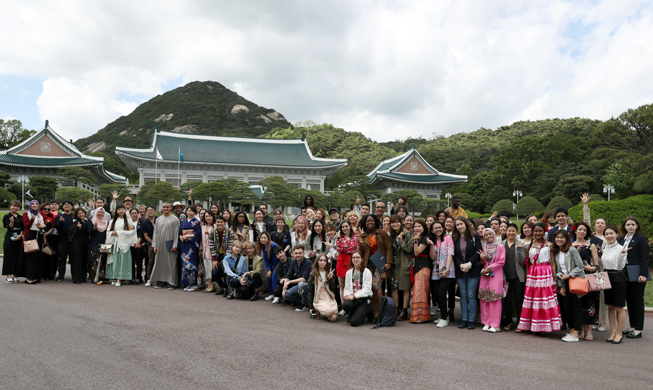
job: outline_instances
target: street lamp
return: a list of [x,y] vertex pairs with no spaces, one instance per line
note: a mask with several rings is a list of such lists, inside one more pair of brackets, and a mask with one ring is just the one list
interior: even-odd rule
[[447,198],[447,207],[450,207],[449,202],[450,204],[450,199],[452,198],[452,194],[448,192],[445,194],[445,198]]
[[[520,190],[516,190],[513,192],[513,196],[516,196],[517,200],[517,203],[515,204],[518,204],[520,195],[521,196],[523,196],[523,194]],[[518,210],[517,213],[517,220],[519,220]]]
[[22,183],[22,202],[21,204],[24,209],[25,205],[24,207],[25,201],[25,185],[29,183],[29,179],[27,176],[23,175],[18,177],[18,181]]
[[613,194],[614,194],[615,190],[614,186],[610,185],[604,185],[603,190],[604,193],[607,193],[608,199],[609,202],[610,200],[610,195]]

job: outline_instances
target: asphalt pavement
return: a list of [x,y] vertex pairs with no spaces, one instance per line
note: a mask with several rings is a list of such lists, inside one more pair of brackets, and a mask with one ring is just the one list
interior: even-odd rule
[[212,294],[147,288],[143,285],[97,286],[90,283],[75,286],[68,275],[64,282],[46,282],[36,285],[0,283],[0,389],[194,389],[203,388],[226,389],[441,389],[516,389],[569,388],[608,389],[613,388],[652,389],[653,317],[647,313],[643,339],[625,340],[619,345],[604,343],[610,332],[595,332],[595,340],[569,344],[560,341],[565,332],[557,332],[544,338],[504,331],[494,334],[457,328],[461,315],[446,328],[436,328],[434,324],[413,324],[399,321],[395,327],[371,330],[371,324],[352,329],[341,316],[336,323],[309,319],[306,312],[298,313],[288,305],[274,305],[262,299],[256,302],[226,299]]

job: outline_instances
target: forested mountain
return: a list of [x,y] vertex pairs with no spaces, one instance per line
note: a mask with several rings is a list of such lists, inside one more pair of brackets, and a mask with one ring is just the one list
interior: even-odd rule
[[159,126],[162,130],[182,133],[229,136],[256,137],[266,134],[275,127],[292,126],[284,117],[273,109],[265,108],[247,100],[219,83],[211,81],[203,82],[192,82],[153,98],[137,107],[133,112],[110,123],[93,135],[76,141],[75,146],[94,155],[105,157],[107,167],[110,171],[125,175],[132,175],[113,152],[116,146],[139,148],[150,147],[155,126]]
[[[461,196],[465,207],[478,212],[488,212],[500,200],[513,199],[512,192],[516,189],[546,205],[553,197],[560,196],[576,201],[582,192],[591,192],[595,200],[600,200],[603,184],[612,184],[616,190],[615,197],[625,198],[637,193],[653,193],[653,104],[632,109],[608,121],[577,118],[518,122],[492,130],[484,128],[447,137],[417,138],[379,143],[357,132],[308,121],[292,125],[279,113],[252,103],[216,82],[193,82],[142,103],[134,112],[111,123],[94,135],[75,142],[78,148],[104,157],[108,170],[135,178],[117,158],[113,152],[116,146],[149,147],[155,126],[174,132],[248,137],[291,138],[307,137],[309,146],[316,157],[347,158],[350,164],[327,180],[325,189],[336,189],[340,184],[353,183],[363,184],[365,176],[384,158],[390,158],[415,146],[431,165],[442,172],[468,175],[470,182],[452,187],[447,190]],[[362,193],[372,194],[369,187]]]

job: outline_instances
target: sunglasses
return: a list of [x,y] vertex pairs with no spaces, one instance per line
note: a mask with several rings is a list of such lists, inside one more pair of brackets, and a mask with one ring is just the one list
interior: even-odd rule
[[48,208],[44,208],[44,211],[49,211],[52,209]]

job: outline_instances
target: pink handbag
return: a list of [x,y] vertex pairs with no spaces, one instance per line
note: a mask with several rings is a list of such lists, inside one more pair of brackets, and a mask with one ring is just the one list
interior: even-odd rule
[[39,246],[37,240],[25,240],[23,244],[24,252],[27,253],[31,253],[39,251]]
[[602,291],[611,289],[611,285],[609,277],[607,272],[598,272],[586,275],[588,280],[589,288],[589,292]]

